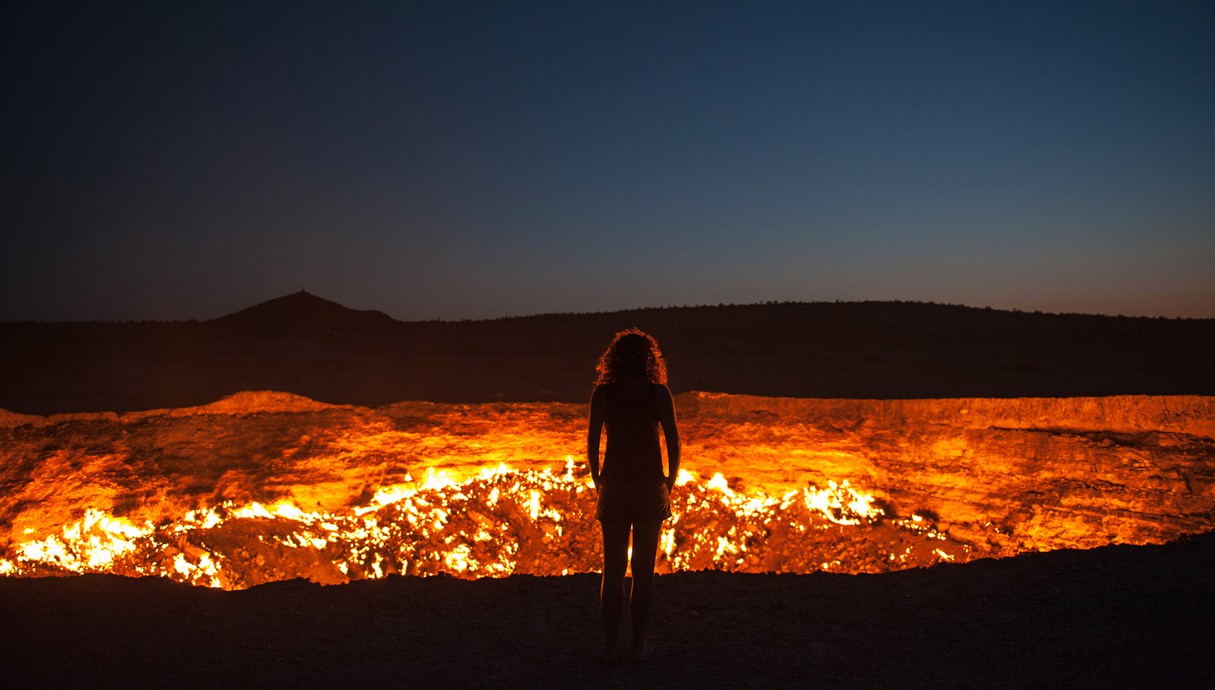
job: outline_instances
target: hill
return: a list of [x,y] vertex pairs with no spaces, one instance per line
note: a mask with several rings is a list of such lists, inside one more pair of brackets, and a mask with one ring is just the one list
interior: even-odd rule
[[355,310],[300,290],[289,295],[273,299],[217,319],[213,323],[217,326],[252,335],[333,335],[362,332],[388,327],[394,320],[382,312],[371,310]]
[[657,335],[669,360],[672,389],[799,397],[891,398],[1092,396],[1126,394],[1215,394],[1215,319],[1165,319],[1031,313],[920,303],[781,303],[645,309],[593,314],[555,314],[465,322],[398,322],[379,312],[356,310],[301,292],[210,321],[153,323],[0,323],[0,408],[26,413],[145,409],[203,404],[242,390],[282,390],[327,402],[375,405],[410,399],[448,402],[539,401],[583,402],[589,396],[595,360],[615,331],[635,325]]

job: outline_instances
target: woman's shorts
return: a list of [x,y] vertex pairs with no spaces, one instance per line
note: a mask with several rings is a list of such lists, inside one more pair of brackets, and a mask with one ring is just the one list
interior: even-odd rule
[[669,489],[665,483],[635,483],[601,482],[599,488],[596,519],[602,522],[623,522],[634,523],[643,521],[664,520],[671,516]]

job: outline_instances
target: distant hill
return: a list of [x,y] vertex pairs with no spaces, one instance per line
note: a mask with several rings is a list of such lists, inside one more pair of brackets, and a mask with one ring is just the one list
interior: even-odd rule
[[394,323],[393,319],[383,312],[371,310],[355,310],[300,290],[295,293],[270,300],[214,320],[216,325],[250,333],[282,334],[340,334],[360,332],[382,328]]
[[408,399],[461,402],[537,400],[579,402],[588,399],[596,359],[615,331],[635,325],[656,335],[668,357],[672,388],[774,396],[855,398],[1046,397],[1129,394],[1215,394],[1215,319],[1164,319],[1030,313],[934,304],[893,302],[829,303],[780,303],[644,309],[592,314],[556,314],[462,322],[399,322],[380,312],[355,310],[301,291],[211,321],[155,323],[0,323],[0,408],[27,413],[146,409],[204,404],[241,390],[282,390],[327,402],[374,405]]

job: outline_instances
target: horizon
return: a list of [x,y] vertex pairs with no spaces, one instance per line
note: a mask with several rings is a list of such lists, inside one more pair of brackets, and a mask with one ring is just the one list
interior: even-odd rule
[[219,1],[202,7],[139,2],[123,9],[16,1],[0,10],[7,45],[5,82],[13,106],[0,140],[4,180],[0,219],[9,242],[0,257],[0,321],[190,320],[224,315],[299,286],[407,321],[492,319],[535,314],[612,312],[649,304],[900,301],[982,305],[1005,310],[1195,318],[1215,318],[1215,16],[1212,5],[1115,2],[908,5],[890,2],[842,6],[796,2],[624,3],[607,7],[551,2],[524,5],[357,2],[300,6]]
[[555,316],[577,316],[615,314],[656,310],[694,309],[794,305],[907,305],[930,306],[1046,316],[1113,318],[1119,319],[1186,320],[1196,321],[1210,320],[1214,317],[1206,317],[1095,313],[1089,312],[1057,312],[930,301],[891,299],[859,300],[768,300],[740,303],[725,302],[713,304],[673,304],[630,307],[592,311],[541,312],[473,318],[448,319],[443,317],[428,319],[403,319],[380,310],[342,303],[306,289],[301,289],[280,296],[262,300],[216,316],[157,319],[101,319],[79,320],[2,320],[0,324],[16,325],[25,324],[87,324],[190,323],[220,320],[261,306],[303,294],[353,312],[378,312],[399,323],[421,323],[436,322],[453,323],[490,321]]

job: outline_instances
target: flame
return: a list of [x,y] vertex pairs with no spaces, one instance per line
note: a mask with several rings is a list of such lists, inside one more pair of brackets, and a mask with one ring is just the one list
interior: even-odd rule
[[[230,501],[190,511],[176,519],[140,525],[93,508],[54,534],[16,544],[0,562],[0,575],[21,576],[55,573],[110,572],[131,575],[155,575],[204,586],[238,589],[277,579],[304,576],[327,584],[397,574],[428,575],[442,573],[469,578],[525,573],[547,575],[598,571],[600,555],[591,483],[570,456],[562,465],[522,470],[500,463],[459,481],[443,470],[428,468],[423,481],[379,487],[367,502],[341,511],[309,511],[288,500],[239,504]],[[844,482],[830,482],[824,490],[811,485],[773,497],[758,489],[738,490],[719,472],[705,482],[692,471],[680,470],[672,497],[674,514],[661,533],[658,571],[701,570],[806,572],[839,569],[841,548],[855,552],[867,541],[859,531],[881,529],[903,535],[902,542],[918,539],[913,546],[868,558],[885,569],[966,558],[968,548],[933,532],[918,516],[903,521],[885,515],[872,496]]]
[[[829,490],[821,491],[812,486],[808,489],[803,489],[804,500],[808,508],[816,511],[832,522],[842,525],[855,525],[864,520],[871,520],[881,515],[881,511],[873,505],[875,499],[870,495],[859,492],[849,487],[849,483],[846,479],[841,485],[829,480]],[[913,516],[913,521],[919,522],[917,516]]]
[[[524,573],[547,575],[598,570],[600,547],[590,480],[585,467],[565,454],[585,441],[585,407],[569,403],[449,404],[408,401],[375,408],[326,405],[277,393],[242,393],[210,406],[129,413],[37,417],[0,414],[0,548],[0,576],[22,576],[93,572],[164,576],[185,582],[236,589],[296,576],[331,583],[401,574],[449,573],[468,578]],[[659,571],[715,569],[754,572],[876,572],[1059,548],[1088,548],[1108,543],[1157,543],[1210,528],[1212,498],[1201,478],[1215,457],[1209,397],[887,401],[773,399],[691,392],[680,400],[685,466],[671,491],[674,514],[661,531]],[[1093,466],[1102,467],[1100,482],[1089,481]],[[197,441],[214,429],[215,443]]]
[[18,554],[17,563],[0,560],[0,573],[18,573],[21,562],[39,562],[59,567],[70,572],[103,571],[120,557],[136,549],[136,541],[153,531],[151,525],[137,526],[124,519],[108,515],[98,509],[88,508],[83,518],[63,528],[60,535],[53,535],[41,540],[34,540],[20,544],[15,549]]

